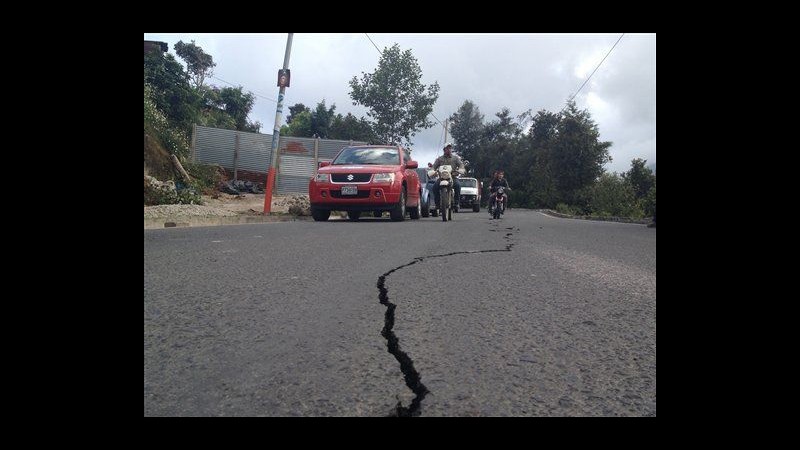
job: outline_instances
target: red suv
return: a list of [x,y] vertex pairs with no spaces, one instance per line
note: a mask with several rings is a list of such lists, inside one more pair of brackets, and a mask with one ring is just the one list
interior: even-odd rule
[[310,180],[308,189],[312,215],[315,221],[328,221],[331,210],[347,211],[350,220],[358,220],[362,212],[372,212],[378,218],[385,211],[390,211],[391,221],[404,221],[407,209],[412,219],[418,219],[420,214],[421,187],[416,170],[418,163],[412,160],[408,150],[398,146],[376,146],[356,146],[343,148],[331,162],[322,162],[318,174]]

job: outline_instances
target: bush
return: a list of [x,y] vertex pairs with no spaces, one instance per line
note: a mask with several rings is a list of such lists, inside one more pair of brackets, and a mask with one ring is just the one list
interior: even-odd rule
[[145,133],[149,129],[153,131],[171,154],[175,154],[183,159],[189,154],[189,140],[185,133],[171,127],[165,116],[158,108],[153,100],[153,94],[152,89],[149,85],[145,83],[144,88],[144,119]]
[[628,184],[618,175],[605,173],[600,178],[589,190],[588,195],[588,201],[591,214],[602,217],[626,217],[638,219],[643,217],[644,213],[636,200],[633,188]]
[[218,165],[211,165],[192,162],[181,163],[187,172],[194,180],[193,186],[203,195],[212,195],[217,192],[219,187],[227,181],[227,177],[223,168]]
[[563,214],[572,215],[578,215],[578,211],[574,208],[568,205],[563,203],[560,203],[556,205],[556,211]]
[[656,186],[654,185],[647,193],[642,202],[642,209],[644,210],[644,214],[649,217],[654,215],[656,208]]
[[170,181],[165,182],[161,182],[152,177],[144,176],[144,205],[149,206],[165,204],[203,204],[202,199],[197,192],[197,188],[191,184],[185,185],[178,183],[177,184]]

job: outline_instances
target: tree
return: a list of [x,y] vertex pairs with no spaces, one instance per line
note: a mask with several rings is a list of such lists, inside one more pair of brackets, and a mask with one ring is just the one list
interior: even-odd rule
[[646,167],[646,160],[636,158],[631,161],[631,169],[627,172],[622,172],[622,177],[633,189],[637,199],[643,199],[648,193],[655,183],[655,177],[650,168]]
[[594,214],[602,216],[642,218],[643,213],[637,203],[634,193],[633,188],[618,175],[614,174],[603,173],[599,178],[589,189],[588,201],[590,210]]
[[201,95],[189,84],[189,76],[171,54],[158,54],[144,54],[144,83],[151,86],[152,90],[151,98],[158,109],[162,111],[168,121],[186,134],[191,134],[192,126],[198,118],[201,101]]
[[379,139],[388,144],[400,144],[407,147],[412,145],[411,138],[421,129],[430,128],[435,123],[428,119],[438,98],[439,86],[437,82],[427,87],[421,83],[422,70],[409,49],[402,53],[398,44],[383,50],[377,69],[371,74],[362,73],[361,82],[354,76],[349,83],[351,88],[350,94],[354,105],[361,104],[370,109],[368,116],[374,119],[371,124]]
[[519,125],[514,122],[509,109],[504,107],[501,111],[495,114],[497,120],[490,122],[483,127],[483,135],[481,140],[485,148],[490,172],[494,169],[502,169],[506,170],[510,167],[521,131]]
[[175,53],[187,63],[187,70],[192,75],[192,79],[195,84],[195,88],[202,86],[205,78],[213,74],[212,68],[216,66],[211,55],[205,53],[202,48],[196,45],[193,39],[190,44],[186,44],[180,41],[174,45]]
[[483,122],[484,118],[479,109],[471,100],[465,100],[456,113],[450,116],[450,122],[452,123],[451,132],[457,150],[461,157],[470,161],[470,170],[472,174],[478,177],[482,177],[487,175],[488,167],[487,156],[482,147],[482,139],[484,128]]
[[378,139],[369,122],[364,118],[357,118],[350,113],[345,116],[341,114],[334,114],[336,108],[335,104],[327,108],[324,100],[319,102],[313,111],[299,103],[291,108],[293,119],[281,128],[281,135],[300,137],[315,137],[329,139],[363,141],[371,143],[377,143]]
[[540,110],[532,119],[531,125],[527,135],[521,142],[522,151],[517,155],[514,166],[522,169],[523,172],[519,181],[520,191],[525,193],[521,198],[525,199],[524,206],[535,208],[555,208],[562,200],[557,187],[552,155],[558,133],[558,128],[562,115],[544,110]]
[[334,117],[334,112],[336,108],[335,104],[328,108],[326,107],[324,98],[323,101],[319,102],[314,110],[311,114],[311,127],[312,137],[314,136],[325,139],[329,138],[329,130]]
[[574,205],[580,203],[586,206],[585,199],[581,198],[580,193],[593,184],[604,171],[603,165],[611,160],[609,153],[610,142],[600,142],[599,137],[599,131],[589,112],[585,110],[578,110],[574,101],[569,101],[556,128],[556,136],[550,157],[550,161],[560,194],[568,204]]
[[305,137],[312,137],[313,135],[311,128],[311,112],[308,110],[304,110],[293,117],[292,123],[281,127],[280,134],[284,136]]
[[234,119],[235,123],[236,129],[242,131],[250,131],[255,127],[260,129],[260,124],[248,122],[247,118],[255,102],[255,95],[249,92],[244,93],[242,86],[234,88],[230,87],[221,88],[220,93],[220,97],[224,105],[225,112],[229,114]]
[[234,88],[230,87],[220,88],[213,86],[209,88],[201,87],[205,101],[204,116],[204,124],[208,126],[252,132],[258,132],[262,125],[259,121],[249,122],[247,118],[255,102],[255,95],[249,92],[245,93],[241,86]]
[[299,114],[304,111],[310,111],[308,107],[301,103],[297,103],[293,106],[289,106],[289,113],[286,118],[287,125],[291,123],[294,118]]
[[364,118],[358,119],[349,112],[345,117],[338,113],[331,123],[329,139],[347,140],[362,141],[370,143],[377,143],[378,139],[369,122]]
[[648,216],[654,216],[656,211],[656,181],[654,176],[653,182],[653,186],[649,190],[644,198],[641,203],[645,214]]
[[280,129],[282,135],[286,129],[287,136],[304,137],[317,137],[326,139],[329,138],[330,130],[334,117],[334,112],[336,108],[335,104],[330,107],[327,107],[324,100],[317,104],[316,108],[312,111],[300,103],[289,109],[294,108],[293,120]]

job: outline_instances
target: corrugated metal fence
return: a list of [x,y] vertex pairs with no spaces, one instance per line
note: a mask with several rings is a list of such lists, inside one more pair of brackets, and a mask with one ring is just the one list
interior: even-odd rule
[[[206,164],[217,164],[232,172],[240,171],[264,175],[260,182],[265,182],[267,172],[271,163],[271,155],[272,135],[206,127],[195,126],[192,139],[192,155],[194,161]],[[296,193],[307,194],[309,178],[315,174],[320,160],[330,160],[344,147],[351,145],[365,145],[367,142],[290,137],[280,136],[278,148],[279,149],[277,181],[277,195]]]

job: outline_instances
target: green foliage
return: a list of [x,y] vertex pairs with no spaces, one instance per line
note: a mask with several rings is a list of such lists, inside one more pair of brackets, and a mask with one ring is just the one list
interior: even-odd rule
[[455,150],[471,162],[471,174],[488,184],[493,170],[502,168],[512,189],[509,195],[510,205],[517,207],[540,208],[556,208],[566,213],[575,215],[588,214],[594,209],[608,215],[616,213],[641,214],[641,208],[634,195],[633,201],[615,183],[620,179],[601,178],[604,174],[603,165],[612,160],[608,152],[612,143],[600,141],[598,128],[587,110],[580,110],[570,101],[563,110],[555,113],[543,110],[531,115],[530,109],[515,118],[506,107],[496,114],[496,120],[486,124],[477,106],[467,99],[452,117],[452,133],[457,145]]
[[191,135],[193,125],[197,124],[214,127],[252,132],[258,132],[262,125],[259,121],[249,122],[247,118],[251,111],[255,101],[255,95],[249,92],[244,92],[242,87],[209,87],[202,84],[202,78],[210,74],[210,68],[214,66],[211,56],[203,53],[201,49],[193,44],[184,44],[180,41],[176,46],[176,50],[187,61],[187,65],[194,76],[195,87],[190,82],[192,78],[175,59],[172,54],[144,54],[144,82],[152,88],[152,100],[171,125],[187,135]]
[[195,88],[202,87],[206,76],[211,76],[213,72],[212,69],[216,66],[211,55],[205,53],[202,48],[196,45],[193,39],[190,44],[186,44],[180,41],[174,45],[175,53],[187,63],[187,69],[195,84]]
[[541,207],[552,208],[562,201],[562,195],[557,185],[557,174],[552,155],[558,135],[557,128],[561,120],[561,114],[540,110],[532,117],[529,130],[526,136],[521,139],[521,151],[517,154],[513,164],[512,173],[516,172],[518,177],[522,177],[522,188],[528,195],[530,207],[537,208]]
[[369,122],[363,118],[359,119],[349,113],[345,116],[335,114],[336,104],[327,107],[324,100],[319,102],[313,111],[300,104],[295,104],[293,119],[281,128],[281,135],[300,137],[317,137],[327,139],[350,140],[372,142],[377,142],[378,139]]
[[166,185],[159,186],[152,184],[145,177],[144,186],[144,205],[149,206],[165,204],[194,204],[203,205],[202,197],[198,193],[197,189],[194,185],[185,186],[178,190]]
[[213,165],[198,163],[188,161],[182,164],[184,168],[193,179],[192,187],[198,192],[205,195],[210,195],[215,192],[220,185],[227,181],[227,177],[223,168],[218,165]]
[[615,174],[604,173],[600,177],[589,189],[588,201],[591,214],[603,217],[619,217],[642,218],[644,214],[639,205],[635,197],[635,193],[632,187],[619,176]]
[[632,160],[631,165],[631,169],[627,172],[623,172],[622,175],[623,179],[631,186],[635,193],[637,199],[643,199],[655,184],[655,176],[650,168],[646,167],[646,160],[637,158]]
[[555,208],[556,211],[563,214],[576,216],[574,215],[579,215],[579,211],[572,207],[564,203],[558,203]]
[[192,125],[198,120],[201,103],[201,94],[190,86],[188,74],[184,72],[182,66],[169,54],[164,55],[147,53],[144,57],[144,84],[151,86],[151,98],[157,109],[161,111],[172,126],[187,134],[191,134]]
[[304,137],[313,137],[312,126],[312,122],[311,111],[305,110],[296,115],[290,124],[281,127],[281,135],[285,136]]
[[645,215],[649,217],[654,215],[656,210],[656,188],[655,177],[654,182],[652,188],[648,192],[641,202],[643,211]]
[[556,176],[556,185],[561,195],[568,203],[573,204],[579,201],[578,192],[593,184],[596,179],[603,173],[603,165],[611,160],[609,153],[610,142],[600,142],[598,129],[587,110],[578,110],[574,101],[569,101],[556,128],[557,136],[553,142],[553,147],[549,153],[550,163]]
[[408,147],[412,146],[411,138],[421,129],[429,128],[435,124],[428,118],[438,97],[439,85],[435,82],[426,88],[421,82],[422,70],[409,49],[402,53],[398,44],[383,50],[377,69],[369,75],[364,72],[360,82],[354,75],[349,84],[351,88],[350,94],[354,105],[361,104],[370,109],[367,115],[375,120],[371,124],[380,142],[390,144],[398,144]]
[[289,113],[286,117],[286,123],[291,125],[292,120],[299,114],[304,111],[310,111],[308,107],[301,103],[297,103],[294,105],[289,107]]
[[484,117],[480,112],[479,108],[470,100],[465,100],[456,113],[449,118],[452,125],[450,132],[453,138],[458,154],[463,158],[470,162],[468,169],[470,174],[481,177],[486,175],[489,168],[489,164],[487,156],[482,147],[482,142],[484,127],[483,121]]
[[334,118],[335,104],[328,108],[323,100],[317,104],[317,107],[312,111],[301,104],[295,105],[297,112],[294,114],[292,122],[281,128],[281,134],[284,135],[284,129],[287,136],[306,137],[316,137],[324,139],[330,138],[330,129]]
[[331,123],[329,139],[347,140],[362,141],[370,143],[378,143],[378,138],[369,122],[364,118],[358,119],[349,112],[345,117],[338,113]]
[[479,140],[483,149],[486,175],[490,176],[497,168],[505,171],[510,184],[512,179],[520,180],[519,173],[514,173],[512,165],[515,155],[519,152],[521,128],[514,120],[508,108],[502,108],[500,112],[496,113],[497,120],[492,121],[484,126]]
[[329,130],[334,117],[334,112],[336,108],[335,104],[328,108],[326,107],[324,98],[323,101],[318,103],[316,108],[311,115],[311,125],[312,135],[324,139],[329,138]]
[[220,98],[224,107],[224,111],[234,119],[236,130],[245,131],[252,131],[255,127],[255,132],[261,127],[259,123],[252,124],[247,121],[247,117],[251,110],[255,102],[255,95],[249,92],[244,94],[242,86],[240,86],[235,88],[228,87],[222,88],[219,92]]
[[255,102],[255,95],[249,92],[245,93],[241,86],[234,88],[230,87],[220,88],[214,86],[201,88],[204,104],[201,123],[206,126],[252,132],[258,132],[261,126],[260,122],[249,122],[247,118]]
[[165,115],[160,111],[153,99],[153,89],[145,82],[144,89],[144,126],[145,132],[150,132],[155,134],[160,140],[171,154],[178,156],[182,159],[187,157],[189,153],[189,140],[185,133],[181,130],[171,126]]

